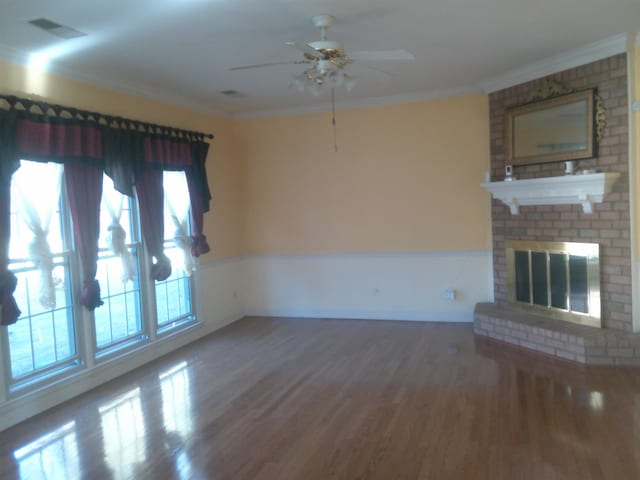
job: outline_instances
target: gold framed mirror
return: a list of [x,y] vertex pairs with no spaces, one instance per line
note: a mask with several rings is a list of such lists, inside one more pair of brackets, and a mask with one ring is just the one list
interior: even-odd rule
[[507,109],[506,114],[506,129],[505,133],[507,164],[522,165],[594,158],[596,142],[594,134],[594,90],[590,89]]

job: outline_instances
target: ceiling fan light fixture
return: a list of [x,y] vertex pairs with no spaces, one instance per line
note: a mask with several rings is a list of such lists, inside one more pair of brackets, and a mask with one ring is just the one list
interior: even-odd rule
[[323,93],[322,85],[314,82],[308,89],[311,94],[315,96],[319,96]]
[[327,77],[327,82],[329,86],[334,87],[338,87],[342,86],[344,82],[345,76],[344,72],[341,70],[337,70],[335,71],[330,73]]
[[343,83],[345,88],[347,92],[351,92],[355,87],[357,83],[356,79],[346,74],[344,74],[344,79]]
[[295,76],[291,86],[295,87],[299,92],[304,92],[306,88],[309,79],[306,73],[306,72],[300,74]]

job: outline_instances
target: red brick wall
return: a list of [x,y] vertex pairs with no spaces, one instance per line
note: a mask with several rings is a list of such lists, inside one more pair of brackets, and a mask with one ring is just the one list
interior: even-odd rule
[[[602,316],[603,327],[627,331],[632,331],[631,270],[628,159],[628,111],[626,55],[622,54],[546,77],[576,90],[594,88],[603,101],[606,109],[607,128],[597,148],[597,158],[576,161],[575,169],[595,168],[607,172],[618,172],[622,174],[612,193],[606,195],[603,204],[594,204],[594,213],[585,215],[579,205],[521,206],[519,215],[511,215],[508,207],[498,200],[492,200],[493,257],[494,267],[494,288],[496,304],[505,304],[507,299],[505,253],[505,240],[510,239],[552,241],[590,242],[600,244]],[[505,162],[504,119],[505,109],[528,102],[529,94],[540,86],[542,79],[538,79],[490,94],[491,146],[491,176],[494,181],[503,179]],[[564,163],[556,163],[514,167],[514,175],[520,179],[564,175]]]

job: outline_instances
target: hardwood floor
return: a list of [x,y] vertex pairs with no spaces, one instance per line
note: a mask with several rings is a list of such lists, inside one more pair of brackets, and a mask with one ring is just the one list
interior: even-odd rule
[[640,478],[640,369],[586,367],[528,353],[472,336],[471,325],[373,321],[246,318],[199,342],[0,434],[0,478],[163,479],[175,478],[252,480],[423,479],[580,479],[635,480]]

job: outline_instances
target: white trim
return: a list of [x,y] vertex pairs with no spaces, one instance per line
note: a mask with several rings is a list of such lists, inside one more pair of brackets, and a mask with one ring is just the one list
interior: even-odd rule
[[307,318],[355,319],[372,320],[397,321],[438,322],[459,323],[473,323],[473,312],[421,312],[396,310],[390,311],[368,310],[350,310],[316,309],[307,310],[301,309],[268,309],[266,310],[251,310],[247,312],[247,316],[270,317]]
[[[475,93],[483,93],[478,87],[472,86],[463,86],[449,89],[420,92],[407,93],[378,97],[340,101],[335,102],[336,109],[353,109],[404,103],[418,102],[448,97],[467,95]],[[267,109],[255,111],[239,112],[232,115],[235,120],[243,120],[265,118],[279,116],[288,116],[331,111],[332,107],[330,101],[317,104],[286,108]]]
[[593,213],[593,203],[602,203],[605,194],[609,193],[620,175],[617,171],[601,173],[581,174],[508,181],[498,181],[481,184],[481,187],[489,191],[495,199],[499,199],[509,207],[512,215],[519,214],[519,206],[577,204],[582,205],[583,213]]
[[429,258],[438,257],[449,257],[453,256],[458,257],[462,256],[481,257],[492,254],[492,250],[449,251],[427,251],[405,252],[351,252],[329,253],[280,254],[258,254],[246,255],[241,258],[250,260],[255,259],[316,259],[320,258],[331,259],[357,259],[370,258],[374,259],[385,258],[408,258],[425,257]]
[[[628,160],[629,166],[628,185],[629,191],[631,246],[630,250],[631,262],[631,283],[633,287],[631,291],[632,303],[632,331],[636,333],[640,332],[640,293],[637,288],[640,280],[640,270],[639,253],[637,245],[638,239],[637,203],[640,194],[637,190],[636,183],[637,171],[637,163],[640,159],[635,158],[636,144],[640,139],[636,135],[636,126],[640,120],[635,118],[634,111],[640,110],[640,102],[634,102],[628,112]],[[635,37],[636,46],[631,46],[627,56],[627,78],[628,98],[633,100],[635,91],[634,77],[640,78],[640,72],[636,71],[634,60],[631,56],[634,48],[640,51],[640,32]],[[630,35],[629,44],[633,40]],[[638,109],[633,108],[637,105]]]
[[490,93],[562,71],[593,62],[615,55],[626,52],[627,48],[627,33],[622,33],[587,45],[531,64],[527,66],[515,69],[478,83],[477,87],[486,93]]

